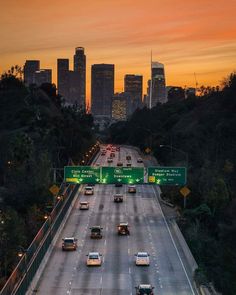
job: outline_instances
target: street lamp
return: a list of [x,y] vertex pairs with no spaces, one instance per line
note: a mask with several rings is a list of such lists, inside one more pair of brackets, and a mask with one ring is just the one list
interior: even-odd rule
[[24,258],[24,263],[25,277],[27,283],[27,275],[28,271],[27,262],[27,249],[26,249],[21,246],[19,246],[19,250],[17,254],[17,255],[20,259]]
[[188,169],[188,153],[180,149],[176,148],[171,145],[160,145],[160,148],[165,147],[170,148],[171,150],[171,156],[172,154],[172,150],[174,150],[178,152],[183,154],[185,157],[186,165]]

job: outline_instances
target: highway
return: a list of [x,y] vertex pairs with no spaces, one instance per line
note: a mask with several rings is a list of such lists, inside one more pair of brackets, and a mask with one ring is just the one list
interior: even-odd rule
[[[95,185],[94,190],[94,195],[88,196],[83,194],[83,186],[81,188],[74,206],[48,261],[37,286],[37,294],[44,295],[63,295],[67,294],[90,295],[135,295],[135,285],[149,283],[155,287],[154,294],[171,295],[187,295],[196,294],[177,250],[163,215],[153,185],[137,185],[137,194],[128,194],[126,184],[119,188],[112,185]],[[128,153],[132,156],[132,166],[143,166],[137,163],[138,154],[136,150],[121,147],[120,152],[117,152],[112,165],[116,165],[118,158],[126,165],[125,157]],[[87,252],[99,251],[103,256],[103,263],[101,267],[86,267]],[[78,239],[78,247],[76,251],[61,251],[62,238],[74,236]],[[150,266],[136,266],[134,253],[145,251],[150,254]],[[103,229],[103,238],[99,240],[90,239],[90,226],[101,225]],[[117,226],[119,222],[128,222],[130,226],[130,236],[117,236]],[[124,203],[113,203],[113,196],[116,192],[124,194]],[[99,156],[95,162],[100,165],[107,166],[107,157],[111,153],[107,152],[105,156]],[[90,201],[90,210],[79,210],[79,201]]]

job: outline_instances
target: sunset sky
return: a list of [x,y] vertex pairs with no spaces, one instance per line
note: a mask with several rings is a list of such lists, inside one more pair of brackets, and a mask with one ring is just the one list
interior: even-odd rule
[[53,68],[53,81],[56,82],[56,58],[70,58],[70,65],[72,69],[72,60],[75,46],[84,46],[87,59],[87,89],[88,99],[90,95],[91,63],[115,63],[115,91],[123,91],[123,78],[126,73],[142,74],[144,78],[144,90],[145,94],[147,81],[150,76],[150,52],[153,51],[153,60],[165,63],[167,85],[195,86],[194,71],[200,85],[218,85],[223,78],[236,69],[236,0],[113,0],[10,0],[6,1],[0,0],[0,72],[9,69],[11,65],[23,65],[26,59],[41,59],[41,68]]

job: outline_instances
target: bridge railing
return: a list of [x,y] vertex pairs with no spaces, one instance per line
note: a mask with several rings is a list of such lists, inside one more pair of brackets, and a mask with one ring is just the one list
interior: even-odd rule
[[78,186],[67,186],[66,188],[64,183],[60,186],[60,191],[63,191],[63,196],[57,203],[50,215],[50,216],[44,223],[27,250],[10,276],[7,281],[0,293],[2,295],[8,295],[13,294],[22,295],[26,293],[27,289],[37,270],[44,256],[47,251],[49,246],[63,219],[67,210],[71,203],[76,193]]

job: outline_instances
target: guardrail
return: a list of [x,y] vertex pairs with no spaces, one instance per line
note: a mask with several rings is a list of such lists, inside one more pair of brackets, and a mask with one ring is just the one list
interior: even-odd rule
[[7,281],[0,293],[2,295],[7,295],[11,294],[22,295],[26,293],[29,284],[37,270],[40,263],[50,244],[52,239],[60,224],[71,202],[75,195],[78,186],[71,185],[65,188],[65,184],[61,184],[61,189],[65,191],[63,197],[59,200],[51,213],[50,217],[46,220],[29,247],[26,252],[23,256]]
[[[79,185],[67,185],[63,182],[60,187],[58,195],[62,196],[58,201],[55,206],[53,210],[48,218],[44,223],[38,232],[34,239],[21,259],[15,268],[0,292],[0,295],[22,295],[26,294],[28,288],[38,269],[40,264],[44,257],[65,215],[77,192]],[[90,160],[89,158],[88,164],[91,163],[96,156],[99,150],[99,146],[96,151],[92,154]]]

